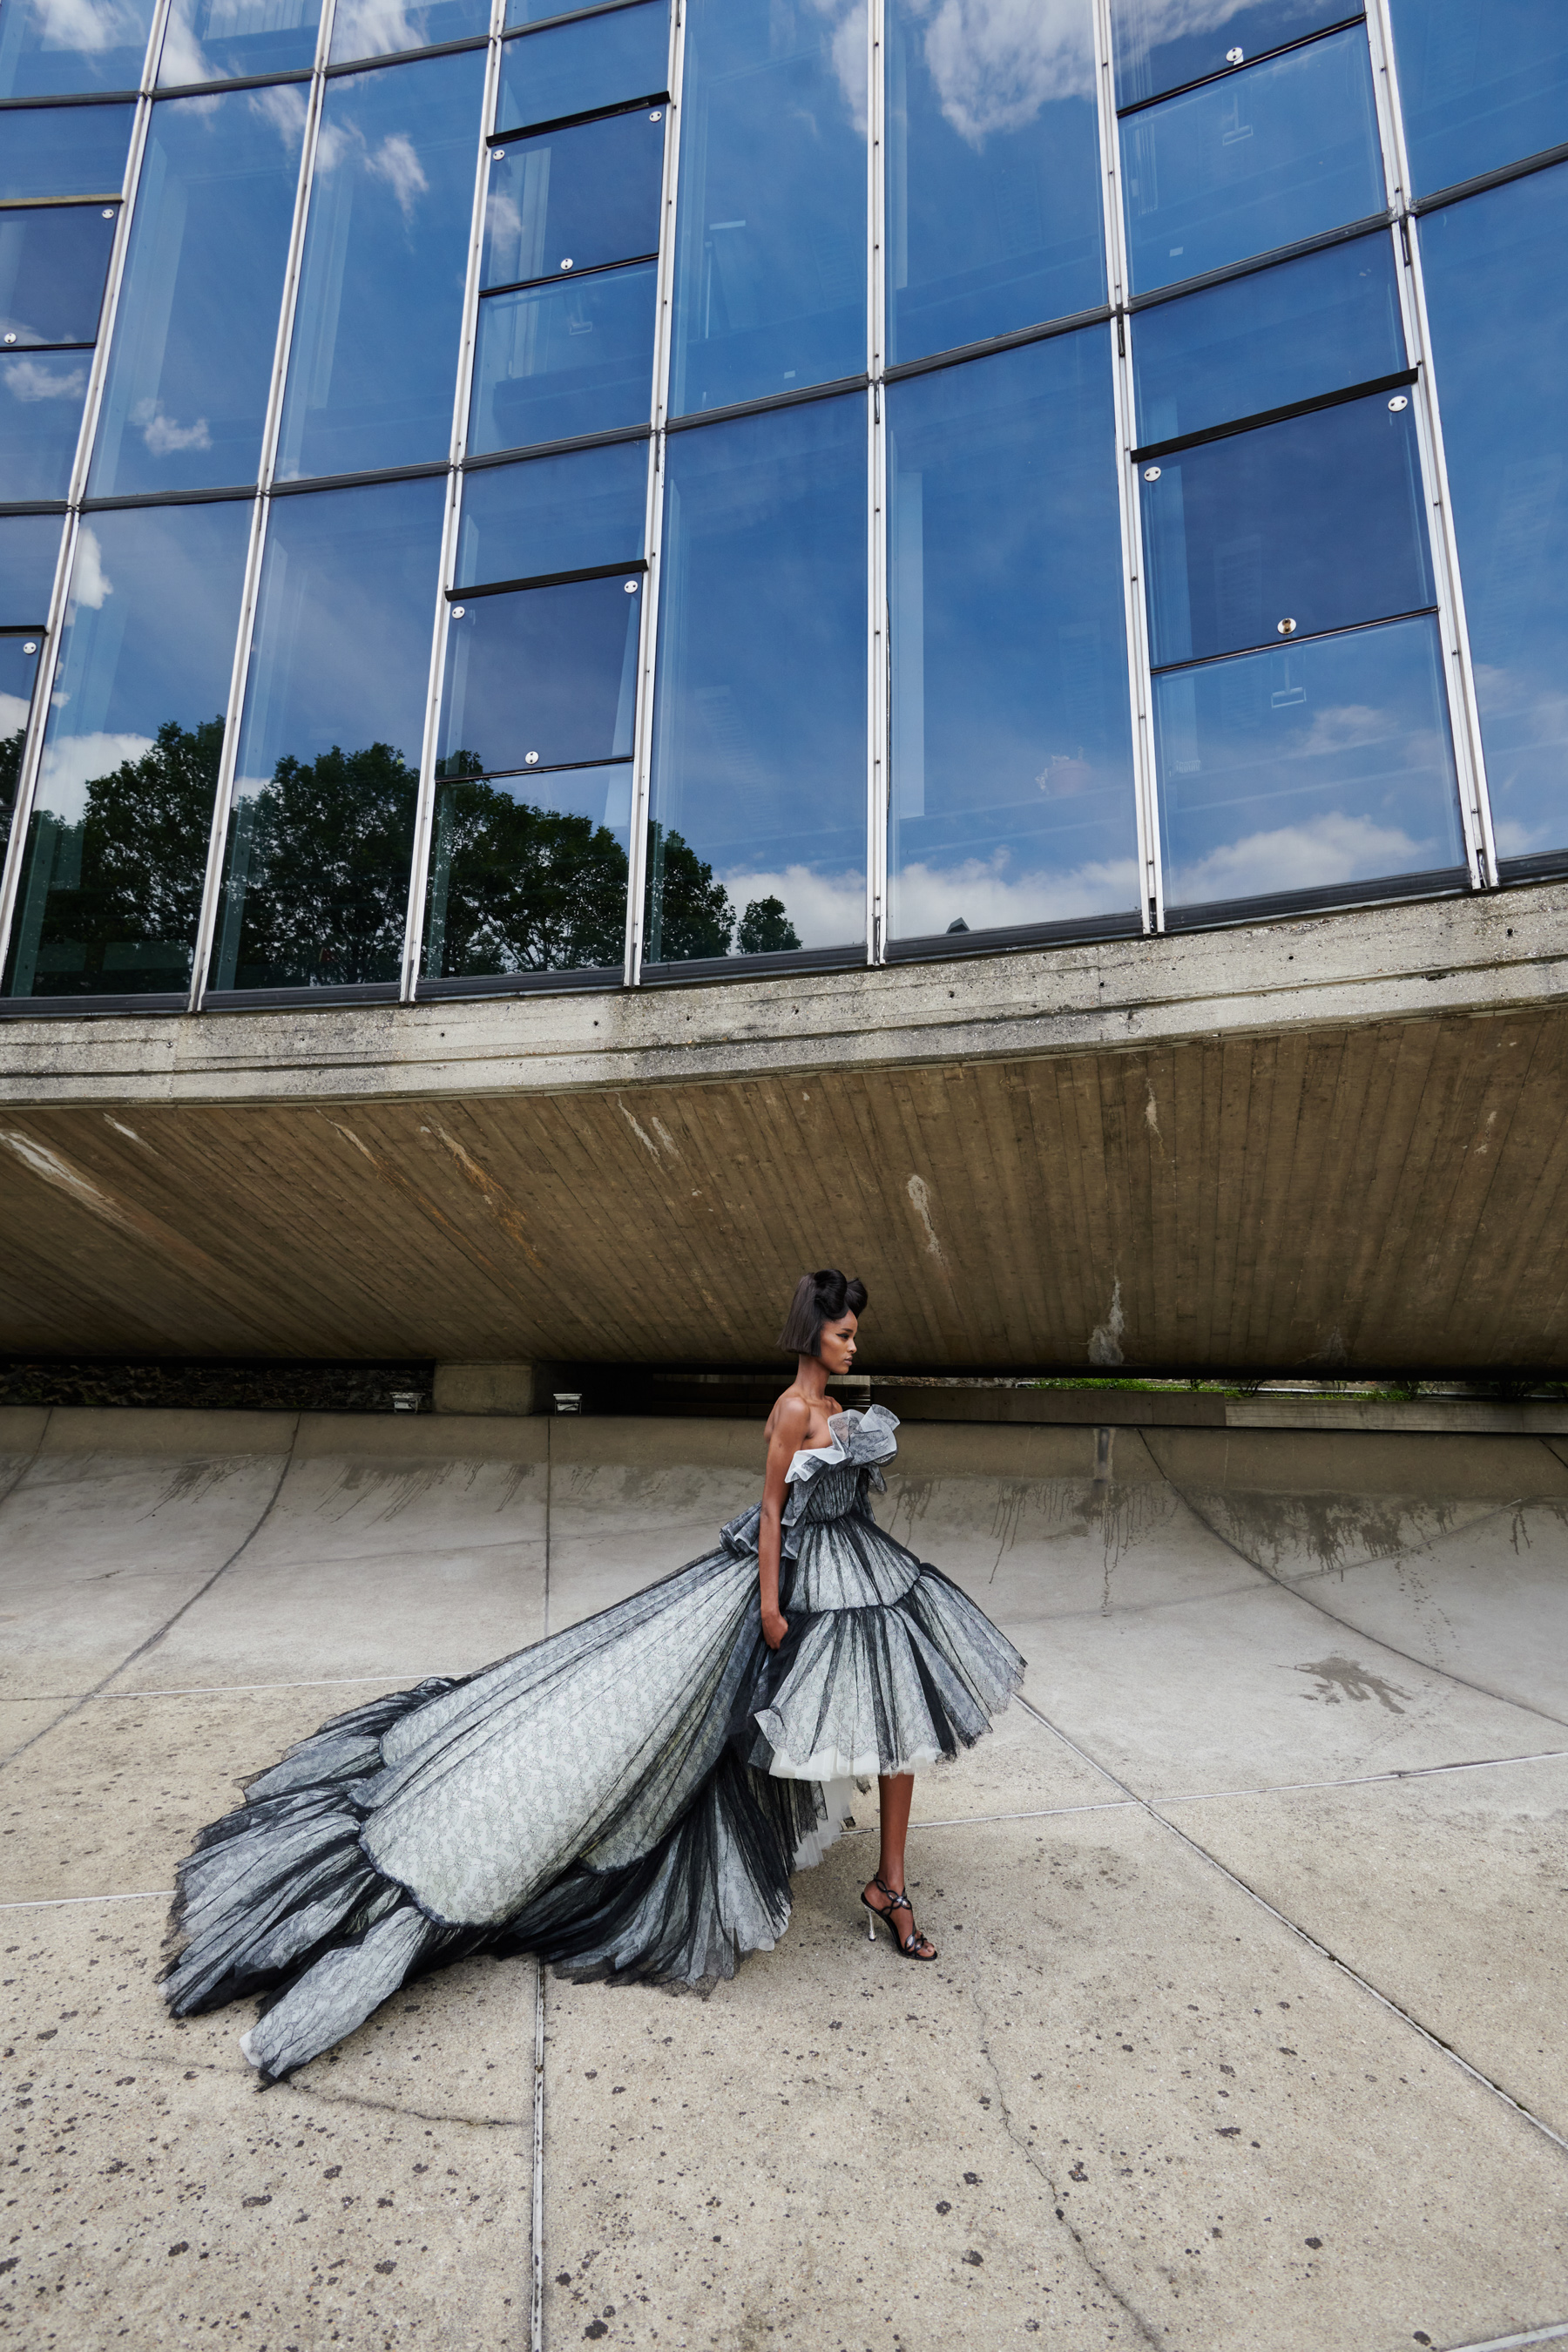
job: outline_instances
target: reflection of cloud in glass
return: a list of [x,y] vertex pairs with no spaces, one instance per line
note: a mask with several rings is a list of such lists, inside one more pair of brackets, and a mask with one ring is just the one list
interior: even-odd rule
[[283,142],[287,152],[296,150],[302,141],[307,111],[306,96],[298,85],[285,85],[262,89],[252,93],[249,102],[252,111],[272,125]]
[[0,692],[0,739],[10,737],[25,730],[29,713],[29,704],[26,698]]
[[844,944],[865,937],[866,887],[863,872],[824,875],[802,864],[769,872],[733,869],[722,873],[723,887],[737,911],[761,899],[776,898],[784,903],[787,919],[805,948]]
[[808,0],[815,14],[835,21],[830,39],[830,51],[835,73],[858,132],[864,135],[868,129],[868,47],[865,0]]
[[344,58],[387,55],[420,47],[425,37],[398,0],[342,0],[336,13],[333,28],[333,57]]
[[100,541],[91,527],[84,524],[80,530],[75,553],[71,584],[71,607],[100,610],[114,588],[103,568]]
[[978,149],[990,133],[1014,131],[1035,121],[1047,101],[1069,98],[1092,98],[1094,89],[1091,20],[1088,0],[906,0],[912,16],[930,17],[923,41],[924,57],[946,119],[968,143]]
[[1445,844],[1413,840],[1403,829],[1342,812],[1332,812],[1302,823],[1249,835],[1187,865],[1172,866],[1165,877],[1166,897],[1173,904],[1194,904],[1344,882],[1364,877],[1423,870],[1448,861]]
[[122,0],[33,0],[33,16],[40,35],[40,47],[45,49],[63,49],[92,54],[116,47],[138,46],[144,37],[144,21],[139,9]]
[[416,196],[427,191],[429,184],[411,140],[405,133],[394,133],[384,139],[377,150],[368,158],[365,168],[370,174],[384,179],[395,194],[405,222],[411,218]]
[[88,785],[96,779],[110,774],[123,763],[138,761],[154,748],[151,738],[137,733],[96,731],[78,736],[59,736],[45,748],[40,784],[40,804],[65,824],[77,824],[86,813]]
[[205,449],[212,446],[210,433],[205,417],[196,419],[191,425],[182,426],[164,414],[161,401],[151,398],[137,403],[131,411],[131,421],[140,429],[150,454],[159,457],[194,448]]
[[27,404],[49,399],[79,397],[85,392],[87,377],[85,365],[24,360],[9,363],[5,370],[5,382],[11,397]]
[[984,860],[974,858],[940,868],[918,861],[902,866],[893,878],[896,930],[900,937],[917,938],[942,933],[960,917],[972,931],[1076,919],[1090,914],[1121,911],[1137,905],[1140,889],[1136,858],[1097,861],[1069,869],[1016,870],[1006,850]]

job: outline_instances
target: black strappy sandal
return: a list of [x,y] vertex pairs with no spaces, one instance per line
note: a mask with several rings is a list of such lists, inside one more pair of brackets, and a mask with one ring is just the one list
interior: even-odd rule
[[[923,1950],[920,1948],[922,1943],[929,1946],[930,1940],[916,1931],[913,1923],[912,1906],[906,1892],[894,1893],[879,1874],[875,1875],[872,1883],[888,1899],[886,1910],[875,1906],[862,1890],[860,1899],[869,1915],[868,1936],[875,1942],[875,1927],[879,1920],[888,1926],[889,1935],[901,1956],[923,1962],[934,1961],[938,1956],[935,1947]],[[900,1907],[910,1915],[910,1926],[907,1937],[899,1937],[891,1914]]]

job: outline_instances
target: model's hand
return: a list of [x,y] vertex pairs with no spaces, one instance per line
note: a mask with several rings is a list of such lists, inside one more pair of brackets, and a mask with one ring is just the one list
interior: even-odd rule
[[763,1612],[762,1618],[762,1628],[764,1639],[771,1650],[777,1651],[788,1631],[787,1620],[776,1611]]

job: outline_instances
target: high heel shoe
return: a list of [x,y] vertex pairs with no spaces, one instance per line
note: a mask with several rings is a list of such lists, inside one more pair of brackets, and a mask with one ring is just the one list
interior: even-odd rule
[[[886,1909],[876,1906],[862,1890],[859,1899],[869,1914],[868,1937],[874,1943],[876,1924],[880,1921],[888,1927],[890,1937],[901,1956],[923,1962],[933,1961],[938,1956],[935,1947],[921,1950],[921,1946],[930,1942],[914,1928],[912,1907],[906,1892],[893,1893],[879,1874],[875,1875],[872,1883],[888,1899]],[[900,1908],[910,1915],[910,1933],[900,1938],[891,1915]]]

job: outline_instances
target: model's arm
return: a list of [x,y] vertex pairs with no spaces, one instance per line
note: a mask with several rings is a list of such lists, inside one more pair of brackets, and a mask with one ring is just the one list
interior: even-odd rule
[[805,1444],[811,1417],[805,1399],[787,1395],[780,1399],[772,1418],[759,1534],[759,1572],[762,1629],[769,1648],[777,1650],[787,1631],[787,1623],[779,1611],[782,1517],[786,1491],[786,1475],[795,1453]]

